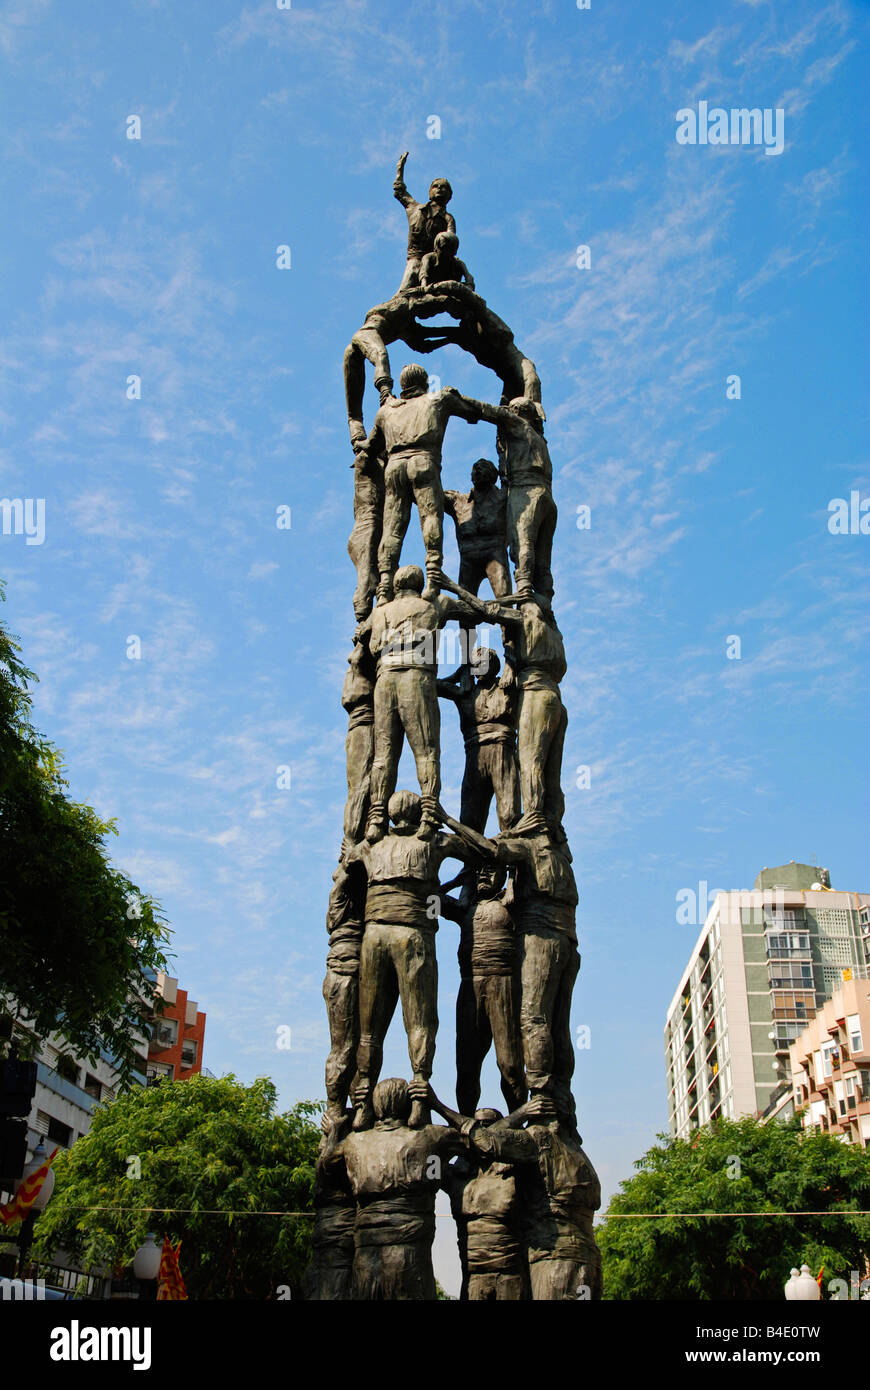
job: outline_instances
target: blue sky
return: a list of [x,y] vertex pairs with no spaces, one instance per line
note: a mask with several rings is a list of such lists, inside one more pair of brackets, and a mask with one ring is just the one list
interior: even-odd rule
[[[352,631],[351,476],[341,377],[342,351],[369,307],[392,294],[403,270],[405,217],[390,193],[396,156],[408,148],[407,184],[418,197],[440,173],[451,179],[462,257],[541,375],[560,520],[555,546],[556,612],[567,643],[566,819],[580,882],[581,969],[573,1020],[592,1029],[575,1074],[582,1133],[609,1195],[666,1122],[663,1015],[697,933],[675,923],[675,894],[698,883],[747,888],[762,865],[815,857],[839,887],[866,891],[867,536],[828,533],[828,501],[870,489],[866,447],[866,173],[861,126],[867,80],[867,4],[678,3],[461,0],[429,4],[275,3],[9,0],[0,7],[4,227],[0,496],[45,498],[45,543],[0,535],[0,571],[9,584],[3,615],[39,676],[37,722],[66,753],[73,794],[119,820],[115,859],[161,901],[174,929],[179,979],[208,1012],[205,1060],[213,1071],[275,1077],[284,1103],[323,1095],[325,906],[340,837],[344,771],[340,683]],[[699,103],[784,109],[785,149],[677,145],[675,112]],[[439,932],[442,1028],[434,1084],[451,1099],[456,927]],[[492,429],[452,422],[444,449],[444,484],[465,487],[472,460],[494,449]],[[426,360],[446,384],[496,400],[494,377],[450,348]],[[451,709],[443,719],[444,804],[457,811],[462,751]],[[399,1022],[393,1024],[385,1072],[407,1071]],[[291,245],[292,270],[276,269],[278,245]],[[730,373],[741,376],[741,400],[725,399]],[[292,507],[291,530],[275,527],[278,506]],[[125,398],[129,375],[141,376],[141,400]],[[726,659],[727,636],[741,637],[741,659]],[[592,507],[591,530],[574,525],[581,504]],[[126,139],[128,116],[141,117],[141,140]],[[591,247],[591,269],[577,269],[577,245]],[[575,787],[578,765],[591,766],[591,788]],[[278,1027],[291,1027],[292,1049],[276,1048]],[[279,766],[292,767],[291,789],[276,787]],[[421,558],[415,519],[405,554]],[[441,139],[426,139],[429,116],[441,118]],[[141,660],[127,659],[129,636],[141,638]]]

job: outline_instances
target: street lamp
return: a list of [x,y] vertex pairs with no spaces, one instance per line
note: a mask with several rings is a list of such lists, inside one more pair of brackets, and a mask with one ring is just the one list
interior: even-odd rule
[[[45,1208],[54,1190],[55,1180],[54,1169],[50,1168],[22,1224],[18,1243],[19,1251],[18,1278],[22,1279],[32,1244],[35,1219]],[[47,1156],[44,1140],[41,1136],[29,1164],[26,1165],[16,1190],[37,1170],[45,1163]]]
[[790,1277],[784,1288],[786,1301],[819,1301],[821,1297],[821,1290],[808,1265],[803,1264],[799,1272],[796,1267],[791,1269]]
[[133,1274],[145,1287],[140,1289],[140,1297],[151,1300],[156,1296],[156,1283],[159,1273],[162,1255],[162,1250],[155,1244],[155,1235],[152,1231],[146,1234],[145,1242],[137,1249],[133,1261]]

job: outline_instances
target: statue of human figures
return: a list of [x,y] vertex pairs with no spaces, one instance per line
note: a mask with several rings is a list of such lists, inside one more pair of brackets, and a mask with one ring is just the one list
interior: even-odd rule
[[508,544],[515,569],[515,591],[522,598],[539,592],[551,599],[554,591],[551,569],[552,546],[558,512],[552,494],[552,464],[543,431],[542,412],[539,403],[526,397],[516,397],[505,407],[475,401],[474,406],[480,419],[497,425],[503,477],[507,485],[507,503],[506,524]]
[[358,621],[364,621],[371,609],[378,582],[378,552],[382,536],[384,501],[384,472],[380,461],[364,453],[365,433],[360,422],[355,441],[354,484],[354,524],[348,540],[348,553],[355,568],[357,580],[352,602],[354,614]]
[[372,1123],[372,1093],[379,1076],[386,1033],[400,999],[413,1076],[410,1086],[412,1101],[411,1128],[418,1128],[427,1121],[426,1102],[438,1029],[435,935],[438,927],[439,871],[444,859],[452,857],[468,863],[476,854],[460,836],[441,833],[425,840],[419,836],[421,800],[414,792],[402,791],[390,797],[389,812],[394,829],[374,843],[364,841],[349,850],[339,869],[339,882],[352,874],[355,864],[362,864],[367,878],[365,921],[359,965],[359,1043],[357,1053],[357,1075],[351,1092],[356,1111],[354,1129],[364,1129]]
[[331,1124],[338,1124],[344,1116],[353,1078],[356,1072],[356,1059],[359,1042],[359,972],[364,923],[366,883],[361,870],[350,870],[342,861],[334,874],[327,913],[329,944],[322,992],[327,1011],[330,1035],[330,1051],[327,1058],[325,1079],[327,1098],[326,1115]]
[[520,819],[521,807],[516,730],[517,692],[511,669],[507,668],[504,677],[499,682],[500,659],[492,649],[478,646],[471,654],[469,674],[479,673],[469,686],[465,681],[463,669],[453,678],[436,681],[437,695],[456,703],[465,744],[466,763],[461,792],[460,821],[480,831],[485,829],[490,807],[494,795],[499,826],[503,830],[512,826]]
[[346,1136],[349,1127],[347,1119],[331,1122],[325,1118],[322,1123],[324,1131],[315,1171],[313,1202],[315,1212],[312,1235],[312,1259],[306,1274],[306,1297],[313,1301],[346,1301],[351,1299],[353,1286],[354,1238],[357,1205],[344,1164],[334,1161],[339,1144]]
[[419,284],[422,259],[434,250],[437,236],[441,233],[455,234],[455,220],[447,210],[447,205],[452,197],[452,187],[445,178],[437,178],[430,184],[429,199],[425,204],[420,204],[410,195],[404,181],[404,167],[409,154],[406,150],[398,160],[393,188],[394,197],[405,207],[408,223],[408,239],[406,265],[399,289],[399,293]]
[[[528,1265],[522,1243],[516,1169],[472,1144],[446,1170],[444,1178],[457,1228],[463,1277],[461,1299],[471,1301],[520,1301],[530,1299]],[[444,1106],[432,1095],[432,1105],[466,1137],[480,1128],[504,1123],[500,1111],[490,1108],[479,1109],[470,1120]]]
[[395,575],[395,598],[377,606],[357,634],[361,641],[368,638],[370,652],[379,659],[374,694],[374,748],[369,784],[370,800],[366,836],[370,841],[385,832],[387,802],[395,789],[403,740],[406,735],[415,759],[422,798],[421,836],[434,834],[439,822],[438,803],[440,792],[440,716],[436,682],[438,633],[448,621],[473,616],[464,601],[437,594],[428,598],[423,591],[423,574],[418,566],[404,566]]
[[464,1146],[453,1128],[431,1124],[415,1129],[408,1124],[412,1098],[407,1083],[400,1079],[387,1079],[376,1085],[373,1097],[374,1126],[362,1132],[353,1131],[331,1150],[326,1166],[327,1173],[343,1166],[357,1205],[354,1233],[353,1298],[360,1301],[408,1300],[433,1300],[437,1297],[430,1253],[435,1231],[435,1197],[441,1181],[441,1168]]
[[575,924],[578,893],[569,857],[546,830],[535,834],[503,833],[494,841],[457,822],[445,813],[443,822],[484,859],[518,867],[512,915],[516,927],[520,977],[520,1025],[526,1081],[531,1095],[545,1095],[553,1099],[562,1118],[573,1123],[574,1105],[570,1084],[575,1060],[570,1028],[570,1001],[580,964]]
[[507,596],[511,589],[506,543],[506,491],[498,486],[498,468],[489,460],[480,457],[471,468],[471,490],[466,494],[453,490],[444,490],[444,510],[454,521],[460,560],[458,584],[477,597],[482,579],[488,578],[494,597]]
[[517,1109],[527,1097],[520,1026],[520,984],[516,932],[513,920],[502,898],[506,872],[503,866],[488,864],[477,870],[475,894],[465,899],[451,899],[442,885],[439,914],[459,923],[461,931],[458,953],[460,981],[456,1007],[456,1028],[457,1104],[464,1115],[473,1113],[480,1099],[481,1067],[492,1045],[501,1077],[501,1089],[510,1112]]
[[541,593],[520,601],[517,612],[510,605],[518,601],[517,594],[500,601],[481,601],[442,575],[440,581],[442,588],[455,594],[476,615],[502,625],[510,642],[510,656],[516,665],[518,754],[523,813],[521,827],[531,831],[550,829],[559,838],[563,838],[564,795],[561,786],[561,764],[568,720],[558,687],[567,669],[563,641],[548,599]]
[[345,675],[342,691],[342,704],[348,715],[348,722],[345,747],[347,791],[343,830],[346,845],[356,843],[363,837],[369,807],[369,783],[374,750],[374,694],[376,663],[364,641],[357,640],[348,659],[348,669]]
[[385,492],[382,535],[378,551],[378,602],[387,601],[393,596],[393,582],[410,518],[412,504],[416,502],[426,554],[426,571],[432,593],[443,562],[443,525],[444,501],[441,478],[441,450],[449,417],[458,416],[474,423],[479,417],[457,390],[446,388],[429,394],[427,369],[413,363],[404,367],[400,374],[401,398],[389,395],[376,413],[372,431],[357,454],[368,460],[384,455],[387,461],[384,476]]
[[[323,1300],[416,1300],[436,1297],[431,1259],[436,1189],[448,1190],[460,1240],[464,1297],[471,1301],[559,1300],[600,1296],[600,1262],[591,1225],[601,1194],[576,1129],[570,1007],[580,963],[575,922],[578,893],[565,831],[561,768],[568,719],[559,688],[566,671],[564,643],[553,612],[552,548],[557,515],[539,378],[508,326],[481,297],[460,251],[447,180],[434,179],[426,202],[416,202],[404,182],[406,152],[397,163],[394,193],[408,215],[407,257],[399,290],[368,311],[343,354],[344,391],[353,459],[353,528],[347,544],[356,575],[353,605],[356,627],[341,693],[347,716],[344,833],[327,912],[329,945],[323,989],[330,1034],[322,1140],[315,1179],[315,1217],[307,1296]],[[457,1112],[438,1103],[430,1086],[438,1030],[436,937],[440,915],[459,923],[460,984],[456,1004]],[[495,425],[498,466],[482,457],[473,464],[469,491],[444,490],[440,464],[447,427],[452,417]],[[425,355],[443,348],[466,353],[501,382],[500,404],[477,401],[451,387],[430,392]],[[457,821],[441,806],[441,697],[456,704],[466,759]],[[411,1079],[381,1081],[385,1038],[401,1001]],[[483,1063],[493,1046],[508,1118],[481,1103]],[[438,680],[439,636],[449,621],[459,623],[460,668]],[[459,585],[443,574],[444,513],[453,519],[459,553]],[[401,563],[415,505],[425,554],[423,567]],[[474,644],[479,619],[501,626],[504,656]],[[415,761],[419,792],[395,791],[405,741]],[[372,421],[363,420],[369,362],[379,402]],[[407,349],[395,391],[388,350],[397,341]],[[460,862],[451,881],[442,866],[449,857]],[[486,834],[494,801],[499,832]],[[433,1107],[448,1126],[430,1124]],[[493,598],[479,596],[487,579]]]
[[[583,1301],[601,1297],[601,1263],[593,1232],[593,1215],[600,1205],[600,1183],[571,1124],[552,1116],[552,1102],[536,1096],[505,1119],[487,1123],[452,1113],[432,1095],[431,1106],[456,1127],[479,1158],[494,1164],[507,1164],[516,1175],[519,1222],[528,1263],[532,1299],[538,1301]],[[483,1228],[484,1246],[489,1238],[491,1250],[483,1256],[488,1264],[504,1238],[502,1228],[488,1232]],[[506,1291],[501,1297],[523,1297]],[[469,1253],[469,1295],[472,1258]]]
[[460,242],[455,233],[441,232],[435,238],[433,251],[423,257],[420,267],[420,285],[424,290],[443,283],[466,284],[469,290],[475,290],[475,282],[464,262],[456,254]]

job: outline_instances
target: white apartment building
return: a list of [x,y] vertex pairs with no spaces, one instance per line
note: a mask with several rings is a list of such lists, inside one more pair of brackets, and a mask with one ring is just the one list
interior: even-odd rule
[[870,894],[831,890],[827,870],[794,862],[760,872],[752,890],[717,892],[669,1008],[664,1032],[670,1129],[680,1139],[716,1117],[762,1116],[778,1106],[791,1088],[789,1048],[842,981],[844,968],[864,969],[870,962]]

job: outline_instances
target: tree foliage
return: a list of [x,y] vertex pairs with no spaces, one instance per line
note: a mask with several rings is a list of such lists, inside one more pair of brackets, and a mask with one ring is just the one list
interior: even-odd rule
[[136,1063],[135,1033],[140,1020],[138,999],[154,993],[145,971],[166,968],[162,947],[168,935],[157,905],[109,863],[105,839],[116,830],[113,822],[101,820],[91,807],[69,800],[61,755],[32,725],[30,686],[37,678],[20,660],[20,647],[0,623],[0,998],[10,996],[16,1003],[35,1042],[54,1031],[62,1032],[74,1052],[93,1058],[102,1046],[117,1058],[123,1086]]
[[791,1267],[806,1262],[816,1274],[823,1265],[826,1280],[863,1269],[870,1252],[870,1218],[853,1216],[773,1216],[702,1218],[622,1219],[628,1213],[701,1212],[842,1212],[870,1210],[870,1153],[828,1135],[802,1131],[799,1122],[761,1124],[751,1118],[738,1121],[720,1120],[682,1141],[659,1134],[660,1142],[636,1162],[637,1175],[623,1183],[610,1205],[605,1222],[596,1232],[603,1256],[606,1299],[706,1300],[711,1299],[781,1300]]
[[[310,1258],[312,1218],[289,1213],[312,1212],[313,1181],[320,1132],[311,1119],[320,1107],[303,1101],[284,1114],[275,1113],[276,1089],[269,1078],[259,1078],[247,1088],[230,1075],[220,1079],[198,1076],[135,1089],[96,1110],[89,1133],[55,1160],[56,1190],[36,1226],[35,1251],[45,1260],[59,1247],[78,1258],[86,1268],[128,1266],[149,1230],[181,1242],[180,1266],[191,1298],[275,1299],[280,1286],[289,1286],[293,1298],[302,1292],[302,1276]],[[263,1211],[288,1213],[282,1216],[249,1214]],[[165,1213],[146,1208],[174,1208]]]

